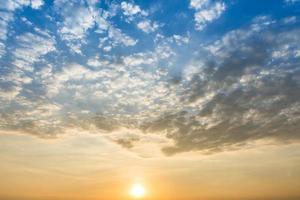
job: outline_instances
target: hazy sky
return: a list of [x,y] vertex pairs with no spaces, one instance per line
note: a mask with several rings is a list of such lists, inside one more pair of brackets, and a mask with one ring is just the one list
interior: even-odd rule
[[146,200],[300,200],[300,0],[141,0],[137,1],[80,0],[0,0],[0,200],[108,200],[133,199],[128,193],[134,183],[142,183],[147,190]]

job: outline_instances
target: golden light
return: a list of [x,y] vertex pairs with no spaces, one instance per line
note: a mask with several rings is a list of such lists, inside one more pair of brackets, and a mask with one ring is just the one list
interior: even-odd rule
[[134,184],[131,189],[130,191],[130,195],[136,198],[142,198],[146,195],[146,191],[144,186],[142,184],[136,183],[138,184]]

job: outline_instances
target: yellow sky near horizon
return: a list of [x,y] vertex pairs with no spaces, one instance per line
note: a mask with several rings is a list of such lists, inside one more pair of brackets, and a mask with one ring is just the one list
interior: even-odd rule
[[198,152],[189,152],[167,157],[160,153],[153,151],[152,156],[142,156],[136,152],[144,152],[148,155],[146,151],[149,147],[145,143],[145,148],[139,147],[128,150],[108,141],[96,134],[73,134],[50,140],[40,139],[33,136],[18,134],[0,134],[0,176],[2,180],[0,184],[0,199],[53,199],[65,199],[112,200],[123,199],[128,200],[132,199],[129,194],[130,187],[136,182],[141,182],[147,190],[147,199],[165,199],[169,200],[188,199],[225,199],[229,198],[246,199],[273,198],[290,198],[294,196],[300,196],[300,144],[274,146],[259,146],[237,151],[226,152],[209,155],[203,155]]

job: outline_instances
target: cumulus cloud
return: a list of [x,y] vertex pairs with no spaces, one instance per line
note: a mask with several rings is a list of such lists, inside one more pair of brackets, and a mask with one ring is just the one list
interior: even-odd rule
[[123,1],[121,4],[121,9],[123,10],[123,14],[126,16],[128,16],[130,20],[132,20],[134,15],[138,15],[138,14],[143,16],[147,16],[148,14],[147,12],[141,9],[138,5],[132,4],[133,3]]
[[125,21],[129,23],[134,22],[136,23],[137,28],[141,30],[146,33],[149,33],[154,32],[158,29],[160,25],[156,22],[149,19],[146,17],[150,14],[147,11],[143,10],[137,5],[130,3],[126,2],[122,2],[121,4],[121,8],[123,12],[124,15],[126,16]]
[[38,9],[42,7],[44,3],[43,0],[31,0],[31,7],[35,9]]
[[147,33],[150,33],[156,31],[159,27],[159,26],[156,22],[152,22],[149,20],[146,20],[139,22],[137,25],[138,28]]
[[173,38],[178,45],[187,44],[190,40],[189,36],[187,36],[175,35],[177,34],[173,35]]
[[0,8],[10,11],[15,11],[15,10],[23,7],[24,6],[29,6],[31,2],[30,0],[9,0],[1,2]]
[[95,25],[94,14],[91,9],[86,6],[84,1],[73,1],[71,4],[70,1],[60,0],[56,0],[55,3],[56,8],[59,14],[63,17],[63,21],[61,25],[59,24],[60,28],[59,29],[60,34],[63,40],[66,40],[71,50],[77,53],[81,53],[81,45],[85,43],[85,38],[88,30]]
[[218,19],[225,10],[226,8],[225,3],[221,2],[213,2],[209,0],[191,0],[190,3],[190,7],[194,9],[195,9],[194,19],[196,23],[196,25],[195,25],[197,30],[203,30],[207,25],[208,24],[217,19]]

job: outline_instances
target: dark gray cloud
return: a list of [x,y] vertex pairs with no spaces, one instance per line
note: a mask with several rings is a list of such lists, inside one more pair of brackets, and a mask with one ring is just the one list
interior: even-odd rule
[[178,112],[171,112],[162,116],[158,119],[144,124],[143,129],[150,132],[167,132],[167,137],[174,141],[174,146],[169,146],[162,149],[165,154],[170,155],[180,152],[197,150],[206,153],[210,153],[241,148],[249,142],[261,139],[271,139],[281,142],[287,142],[300,141],[300,58],[299,51],[300,29],[280,30],[277,24],[268,23],[267,19],[258,19],[250,27],[230,32],[214,43],[205,47],[209,52],[206,60],[198,60],[198,69],[191,76],[190,81],[182,84],[185,89],[182,95],[182,100],[187,107]]
[[141,139],[138,136],[134,135],[127,135],[126,137],[118,138],[114,140],[115,142],[125,148],[130,149],[130,148],[134,147],[134,143],[138,142]]

